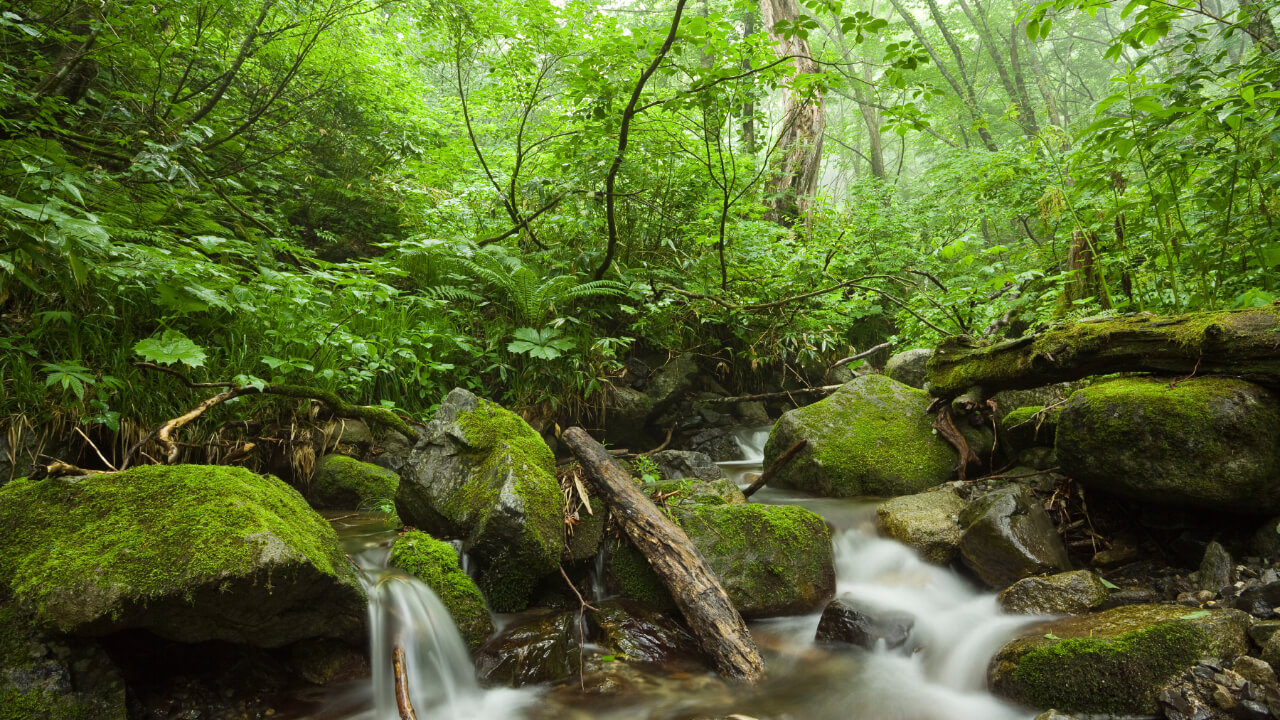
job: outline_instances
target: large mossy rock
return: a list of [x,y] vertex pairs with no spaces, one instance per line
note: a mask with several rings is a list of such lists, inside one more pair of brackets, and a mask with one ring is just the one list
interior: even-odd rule
[[1085,613],[1102,606],[1109,599],[1109,591],[1103,580],[1086,569],[1047,576],[1026,578],[1018,581],[999,594],[998,601],[1002,609],[1007,613],[1033,615],[1074,614]]
[[26,615],[6,604],[0,604],[0,720],[126,720],[126,689],[120,671],[94,641],[64,637],[42,631],[31,625]]
[[409,456],[395,500],[401,518],[437,537],[464,540],[464,548],[479,568],[478,583],[491,607],[500,613],[524,609],[538,580],[558,567],[563,545],[563,497],[555,475],[553,454],[536,431],[515,414],[460,388],[450,391]]
[[[745,617],[765,617],[804,613],[820,607],[834,594],[835,578],[830,532],[823,518],[801,507],[752,504],[708,504],[673,510],[672,514],[709,565],[736,609]],[[617,592],[666,610],[675,606],[670,596],[643,556],[629,544],[618,543],[608,549],[607,571]]]
[[958,558],[961,533],[958,517],[967,505],[952,486],[946,486],[921,493],[893,498],[879,505],[876,510],[879,530],[884,535],[915,549],[926,561],[938,565],[947,565]]
[[963,529],[960,541],[960,551],[965,564],[993,589],[1001,589],[1023,578],[1044,573],[1060,572],[1071,568],[1065,547],[1052,521],[1034,495],[1023,486],[1014,484],[989,492],[973,501],[960,513],[960,523]]
[[124,472],[83,477],[15,481],[0,489],[0,588],[6,588],[19,606],[34,613],[36,621],[63,632],[99,634],[127,628],[142,628],[166,638],[183,642],[218,640],[272,648],[315,636],[362,640],[366,619],[366,598],[331,526],[309,507],[297,491],[275,478],[232,466],[141,466]]
[[926,365],[933,353],[931,349],[922,348],[905,351],[894,355],[887,361],[884,370],[885,375],[901,383],[917,389],[923,389],[925,381]]
[[470,648],[475,649],[493,632],[493,625],[481,594],[475,583],[461,568],[457,552],[453,546],[418,530],[400,536],[393,545],[389,564],[415,576],[434,591],[448,610]]
[[1062,471],[1088,487],[1151,502],[1201,509],[1263,514],[1280,512],[1280,432],[1280,400],[1272,392],[1244,381],[1226,378],[1195,378],[1180,382],[1154,378],[1126,378],[1093,385],[1073,393],[1059,415],[1056,445]]
[[1237,610],[1196,610],[1182,606],[1134,605],[1038,625],[1000,650],[989,669],[991,690],[1006,698],[1040,708],[1056,708],[1067,711],[1121,715],[1152,715],[1158,713],[1156,695],[1164,686],[1195,664],[1205,654],[1228,660],[1245,653],[1248,647],[1247,631],[1252,618]]
[[313,479],[308,489],[308,496],[317,507],[351,509],[366,507],[373,501],[394,499],[399,483],[399,475],[392,470],[338,454],[327,454],[317,462]]
[[808,445],[774,475],[771,485],[798,489],[826,496],[894,496],[918,492],[950,480],[958,457],[952,447],[934,433],[927,409],[930,402],[927,394],[878,374],[856,378],[822,401],[787,412],[777,422],[765,447],[765,467],[803,438]]

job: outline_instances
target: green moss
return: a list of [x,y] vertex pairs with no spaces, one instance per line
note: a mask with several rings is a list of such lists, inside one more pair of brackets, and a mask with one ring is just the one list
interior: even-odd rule
[[1037,414],[1044,410],[1043,406],[1025,406],[1014,409],[1005,416],[1003,423],[1005,427],[1012,427],[1033,420]]
[[94,709],[70,698],[41,691],[23,692],[11,687],[0,690],[0,720],[106,720],[100,718]]
[[1208,637],[1204,631],[1187,624],[1170,622],[1131,632],[1109,639],[1085,638],[1068,639],[1028,652],[1019,662],[1012,677],[1034,706],[1074,711],[1119,714],[1139,712],[1151,704],[1155,694],[1170,680],[1196,662],[1208,645]]
[[399,482],[399,475],[388,469],[338,454],[330,454],[322,457],[316,467],[315,478],[309,489],[318,504],[331,507],[358,508],[371,501],[395,497]]
[[295,490],[274,477],[257,475],[241,467],[181,466],[141,466],[122,473],[38,481],[18,480],[0,488],[0,585],[8,587],[17,603],[64,630],[96,618],[113,606],[116,599],[143,601],[200,585],[219,582],[234,574],[253,570],[268,543],[276,542],[262,530],[269,527],[277,539],[326,574],[354,578],[330,525],[312,511]]
[[629,543],[621,540],[615,540],[608,549],[608,566],[613,583],[620,595],[642,601],[657,609],[668,610],[675,608],[675,603],[668,590],[652,569],[648,561],[643,554]]
[[422,532],[414,531],[401,536],[394,544],[389,564],[408,572],[424,582],[439,596],[472,649],[479,647],[492,631],[493,627],[481,593],[472,579],[461,569],[457,553],[451,545]]
[[[489,549],[488,568],[481,576],[481,586],[491,606],[500,611],[522,610],[537,580],[557,566],[564,546],[564,500],[555,472],[554,456],[540,436],[519,416],[492,402],[480,400],[475,410],[458,413],[457,420],[473,453],[476,467],[467,486],[451,500],[452,505],[465,505],[467,509],[447,508],[452,512],[472,512],[481,507],[485,513],[493,512],[509,470],[515,476],[512,490],[523,505],[524,519],[521,542]],[[486,519],[480,518],[476,525],[483,525]]]

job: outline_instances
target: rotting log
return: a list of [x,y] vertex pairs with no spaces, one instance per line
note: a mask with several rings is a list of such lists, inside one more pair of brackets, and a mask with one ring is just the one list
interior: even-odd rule
[[946,401],[980,387],[979,394],[986,397],[1003,390],[1026,389],[1103,374],[1122,372],[1148,372],[1187,375],[1225,374],[1235,376],[1275,389],[1280,389],[1280,301],[1266,306],[1248,309],[1163,316],[1148,313],[1092,319],[1054,326],[1042,332],[985,346],[963,337],[949,339],[940,344],[926,367],[926,383],[931,394]]
[[779,400],[786,399],[790,400],[796,395],[809,395],[814,394],[823,395],[833,393],[843,385],[837,384],[832,385],[820,386],[742,396],[721,397],[700,401],[708,404]]
[[648,560],[654,571],[666,586],[704,650],[711,656],[721,675],[754,683],[764,678],[764,663],[741,616],[684,531],[658,509],[634,483],[629,474],[616,465],[607,451],[582,428],[574,427],[564,431],[561,438],[578,459],[602,499],[633,544]]
[[407,673],[404,648],[396,646],[393,651],[393,663],[394,689],[397,708],[401,720],[418,720],[409,695]]

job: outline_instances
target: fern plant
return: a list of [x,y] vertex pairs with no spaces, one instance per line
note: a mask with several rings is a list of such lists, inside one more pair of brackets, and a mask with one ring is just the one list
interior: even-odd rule
[[517,323],[534,327],[542,327],[554,307],[590,297],[626,295],[626,287],[620,283],[608,280],[580,282],[574,275],[559,275],[547,277],[522,262],[519,258],[483,251],[468,257],[456,257],[455,262],[462,273],[496,287],[504,293]]

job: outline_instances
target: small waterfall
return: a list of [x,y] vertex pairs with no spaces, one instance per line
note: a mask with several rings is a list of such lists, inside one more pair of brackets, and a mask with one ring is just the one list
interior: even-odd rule
[[531,691],[506,689],[484,690],[477,683],[470,654],[449,612],[430,588],[412,576],[386,567],[387,550],[376,548],[355,556],[368,597],[371,638],[373,713],[367,720],[399,720],[392,655],[396,646],[404,649],[408,695],[419,720],[499,720],[522,717],[521,710],[535,697]]

